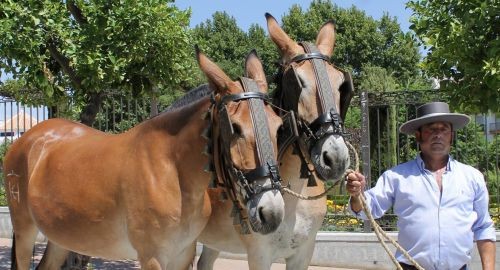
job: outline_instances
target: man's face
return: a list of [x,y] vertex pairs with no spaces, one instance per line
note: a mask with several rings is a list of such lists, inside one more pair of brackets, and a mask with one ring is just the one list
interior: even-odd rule
[[421,126],[415,135],[417,141],[420,145],[420,148],[423,153],[429,155],[448,155],[450,150],[452,139],[452,125],[447,122],[435,122]]

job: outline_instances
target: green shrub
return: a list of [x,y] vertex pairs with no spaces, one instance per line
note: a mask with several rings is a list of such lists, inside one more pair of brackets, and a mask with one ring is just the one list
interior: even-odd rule
[[4,157],[8,149],[12,142],[9,140],[4,140],[2,144],[0,144],[0,206],[5,206],[7,205],[6,196],[4,185],[4,177],[2,169],[3,167],[3,163]]

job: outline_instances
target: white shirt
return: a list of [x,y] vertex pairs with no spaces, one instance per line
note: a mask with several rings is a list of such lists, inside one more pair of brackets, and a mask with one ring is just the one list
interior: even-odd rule
[[[456,270],[470,262],[473,248],[473,241],[489,239],[496,242],[495,230],[493,222],[488,211],[489,196],[483,176],[477,169],[457,161],[450,156],[447,166],[442,178],[442,194],[431,172],[426,168],[419,154],[416,159],[399,165],[383,173],[377,181],[376,186],[364,193],[369,207],[374,218],[379,218],[392,207],[398,218],[397,226],[399,230],[398,239],[399,244],[426,270]],[[400,251],[396,251],[396,257],[398,261],[411,264]],[[351,210],[356,216],[367,219],[363,212],[355,213]]]

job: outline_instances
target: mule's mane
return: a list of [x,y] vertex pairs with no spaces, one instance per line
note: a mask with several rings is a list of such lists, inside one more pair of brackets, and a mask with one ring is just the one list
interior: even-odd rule
[[162,112],[162,113],[171,111],[178,108],[185,106],[201,99],[209,95],[212,91],[209,86],[208,84],[203,84],[189,91],[184,95],[182,97],[175,101]]

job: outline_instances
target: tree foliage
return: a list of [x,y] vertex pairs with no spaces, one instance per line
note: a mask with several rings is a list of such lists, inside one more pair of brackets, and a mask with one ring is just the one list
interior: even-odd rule
[[[245,58],[252,49],[256,50],[263,63],[266,74],[272,74],[276,68],[274,65],[278,58],[278,54],[272,41],[268,38],[264,29],[255,23],[251,25],[248,33],[239,28],[234,17],[225,12],[215,12],[210,19],[194,27],[192,34],[194,40],[207,55],[212,59],[233,78],[243,75],[243,65]],[[264,20],[264,15],[261,19]]]
[[63,1],[43,0],[27,0],[21,1],[7,0],[0,2],[0,67],[24,84],[24,89],[35,89],[42,94],[47,105],[56,105],[71,96],[73,104],[82,104],[81,121],[88,124],[92,123],[105,94],[109,92],[155,93],[157,89],[173,90],[177,88],[185,81],[189,80],[188,75],[194,66],[193,52],[188,34],[189,12],[181,11],[169,4],[170,0],[134,1],[110,1],[98,0],[94,1],[74,0]]
[[478,0],[474,1],[462,0],[413,0],[408,2],[407,6],[413,9],[414,13],[411,19],[411,27],[426,47],[428,51],[422,66],[429,75],[440,79],[442,88],[450,89],[452,94],[452,105],[459,106],[463,111],[472,112],[486,112],[488,109],[496,113],[500,107],[500,43],[499,36],[500,22],[499,18],[500,2],[493,0]]
[[[420,57],[416,41],[410,33],[403,33],[395,17],[391,17],[387,13],[379,20],[375,20],[354,6],[348,9],[340,8],[328,0],[316,0],[311,2],[309,7],[305,12],[299,5],[294,5],[282,17],[283,29],[294,39],[300,41],[314,41],[318,30],[327,20],[335,20],[337,28],[337,35],[335,51],[333,58],[334,63],[342,68],[353,70],[355,84],[359,85],[364,67],[379,67],[386,70],[389,75],[396,83],[394,87],[399,89],[417,86],[414,81],[422,81],[418,66]],[[258,25],[252,25],[247,33],[239,28],[235,19],[225,12],[215,12],[211,19],[196,26],[193,30],[193,40],[232,76],[238,76],[242,74],[242,63],[246,55],[251,49],[255,49],[263,61],[266,74],[270,77],[276,72],[276,62],[279,58],[274,44],[269,40],[264,29]]]
[[315,39],[317,31],[323,23],[332,19],[336,24],[337,35],[333,61],[339,66],[353,71],[354,76],[358,84],[364,67],[373,67],[377,66],[384,69],[395,78],[400,87],[407,86],[407,82],[420,75],[418,71],[419,54],[417,44],[410,33],[403,33],[395,17],[391,17],[385,13],[380,20],[376,20],[369,16],[363,11],[353,6],[347,9],[341,8],[327,0],[313,0],[308,10],[304,11],[297,4],[291,7],[288,14],[284,15],[282,19],[285,31],[296,40],[311,41]]
[[360,75],[360,82],[359,87],[364,90],[381,92],[388,91],[392,91],[398,87],[396,82],[392,74],[389,74],[386,69],[378,66],[364,66]]

